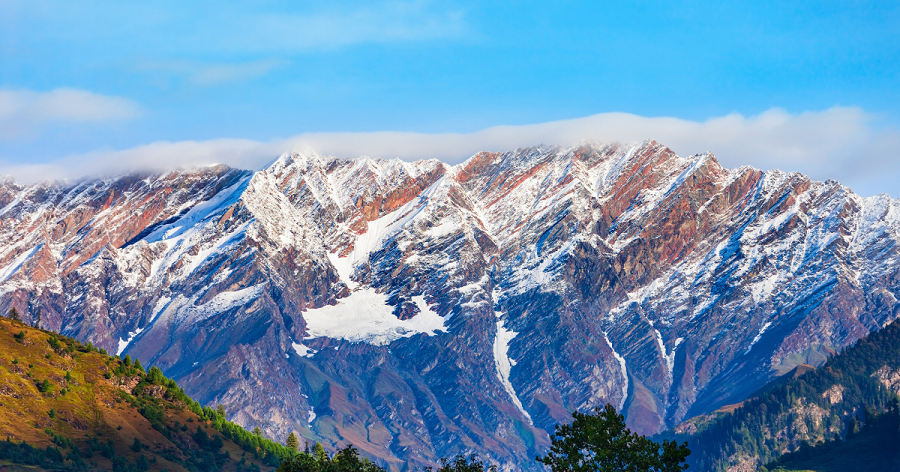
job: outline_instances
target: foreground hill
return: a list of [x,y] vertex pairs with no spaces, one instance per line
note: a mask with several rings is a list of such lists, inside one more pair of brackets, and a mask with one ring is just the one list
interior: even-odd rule
[[202,408],[186,396],[174,382],[165,378],[157,368],[145,373],[141,367],[106,355],[93,347],[0,317],[0,470],[97,470],[136,471],[147,470],[192,471],[248,471],[273,470],[286,450],[279,445],[253,435],[227,422],[215,411]]
[[549,445],[548,432],[575,411],[611,403],[624,412],[633,430],[651,434],[740,400],[801,363],[816,365],[900,313],[900,203],[885,196],[863,198],[836,182],[815,182],[800,174],[720,166],[712,154],[681,157],[657,142],[632,144],[586,144],[570,148],[538,147],[499,153],[480,153],[454,167],[440,162],[330,158],[308,153],[287,154],[257,173],[219,167],[26,186],[0,184],[0,310],[16,307],[27,321],[118,353],[151,362],[205,404],[222,405],[229,419],[281,439],[293,430],[332,449],[351,443],[394,468],[434,465],[437,459],[473,451],[506,467],[537,468],[532,459]]
[[697,470],[753,471],[765,464],[771,469],[783,467],[789,470],[844,471],[887,471],[900,470],[900,451],[897,447],[900,436],[900,412],[897,395],[900,391],[900,322],[895,321],[880,331],[871,334],[832,358],[819,368],[776,383],[736,407],[729,413],[722,412],[694,419],[678,427],[675,438],[688,441],[692,452],[688,462]]

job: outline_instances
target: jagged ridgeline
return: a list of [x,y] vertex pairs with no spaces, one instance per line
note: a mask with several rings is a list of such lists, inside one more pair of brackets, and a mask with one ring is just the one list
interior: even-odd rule
[[847,470],[900,470],[900,450],[896,447],[900,440],[900,414],[896,404],[900,390],[900,322],[894,321],[883,329],[868,336],[829,360],[821,367],[785,381],[777,381],[740,405],[730,413],[720,412],[695,418],[677,428],[676,439],[688,441],[692,453],[689,460],[693,470],[755,470],[765,464],[768,469],[783,467],[790,470],[842,471]]
[[137,360],[115,358],[90,345],[5,318],[0,318],[0,470],[31,470],[35,468],[55,470],[114,470],[118,471],[167,470],[211,471],[272,470],[291,452],[287,448],[225,420],[223,412],[201,406],[187,396],[179,386],[154,367],[146,371]]

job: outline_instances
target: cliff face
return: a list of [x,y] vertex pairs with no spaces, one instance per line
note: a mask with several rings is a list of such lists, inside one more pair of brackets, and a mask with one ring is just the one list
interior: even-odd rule
[[533,456],[549,444],[547,433],[574,410],[611,403],[625,410],[630,426],[647,434],[744,398],[773,377],[803,363],[820,364],[828,355],[898,316],[900,285],[900,203],[885,196],[861,198],[836,182],[816,183],[801,175],[747,168],[724,170],[710,154],[682,158],[654,141],[629,146],[589,144],[573,148],[528,148],[506,153],[480,153],[453,168],[436,161],[343,160],[312,155],[284,155],[267,169],[254,173],[222,167],[78,183],[0,187],[0,307],[16,306],[28,321],[41,314],[41,325],[159,366],[201,401],[224,405],[231,418],[249,428],[258,426],[277,439],[296,429],[303,437],[335,445],[351,444],[399,469],[408,460],[414,467],[463,451],[476,452],[513,467],[533,468]]

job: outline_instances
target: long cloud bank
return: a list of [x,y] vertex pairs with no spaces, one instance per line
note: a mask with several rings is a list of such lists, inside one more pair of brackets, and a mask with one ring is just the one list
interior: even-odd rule
[[154,143],[123,150],[103,150],[63,158],[48,164],[0,166],[0,173],[12,175],[21,182],[113,174],[135,170],[172,168],[222,163],[241,168],[258,169],[282,153],[300,149],[312,149],[320,154],[344,157],[369,156],[410,160],[436,158],[452,164],[460,162],[480,151],[501,151],[541,144],[573,145],[585,140],[631,142],[654,139],[668,146],[682,156],[711,150],[725,167],[749,165],[759,168],[802,172],[818,180],[836,179],[864,196],[885,192],[897,197],[900,191],[900,130],[880,124],[875,117],[856,107],[835,107],[824,111],[791,114],[779,109],[771,109],[758,115],[748,117],[738,114],[712,118],[702,122],[662,117],[645,117],[623,113],[605,113],[582,118],[519,126],[498,126],[471,133],[430,134],[403,132],[309,133],[269,142],[235,139]]

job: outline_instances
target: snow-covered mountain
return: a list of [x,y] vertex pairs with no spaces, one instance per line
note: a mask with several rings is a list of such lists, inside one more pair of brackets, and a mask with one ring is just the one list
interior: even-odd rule
[[900,315],[900,202],[885,196],[862,198],[836,182],[814,182],[797,173],[722,168],[711,153],[683,158],[653,141],[633,145],[585,144],[573,148],[539,147],[504,153],[479,153],[456,167],[433,161],[324,158],[311,153],[285,155],[259,173],[220,167],[60,184],[0,184],[0,309],[15,306],[27,321],[41,317],[41,325],[160,367],[201,401],[224,405],[231,419],[282,440],[292,430],[330,446],[350,443],[394,468],[417,467],[460,452],[476,452],[510,468],[534,468],[533,458],[549,444],[548,433],[572,411],[612,403],[624,410],[633,429],[652,434],[690,417],[739,400],[800,362],[814,363]]

